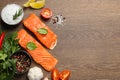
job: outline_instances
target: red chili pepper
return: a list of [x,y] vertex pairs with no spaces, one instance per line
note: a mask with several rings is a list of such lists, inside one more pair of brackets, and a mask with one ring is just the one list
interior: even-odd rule
[[2,32],[1,36],[0,37],[0,50],[2,48],[2,44],[5,36],[5,32]]

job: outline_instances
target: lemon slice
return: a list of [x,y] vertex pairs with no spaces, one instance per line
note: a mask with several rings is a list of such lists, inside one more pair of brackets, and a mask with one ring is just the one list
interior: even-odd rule
[[30,0],[28,1],[24,4],[22,5],[25,7],[29,7],[31,5],[29,4],[36,1],[34,0]]
[[35,9],[39,9],[43,7],[44,7],[45,3],[45,0],[39,0],[41,1],[32,2],[31,1],[30,6]]

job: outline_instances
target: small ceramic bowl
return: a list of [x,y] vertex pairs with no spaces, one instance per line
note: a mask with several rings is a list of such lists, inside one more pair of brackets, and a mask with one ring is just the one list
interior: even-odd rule
[[24,14],[23,9],[20,5],[16,4],[8,4],[2,9],[1,13],[1,17],[4,22],[9,25],[15,25],[21,22],[23,18]]
[[21,74],[26,73],[29,69],[31,65],[31,57],[27,52],[23,50],[20,50],[16,52],[11,56],[12,59],[16,59],[17,60],[16,63],[16,74]]

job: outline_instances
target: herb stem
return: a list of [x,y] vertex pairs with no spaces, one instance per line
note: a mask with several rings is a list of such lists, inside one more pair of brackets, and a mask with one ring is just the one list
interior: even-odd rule
[[13,16],[13,20],[17,19],[22,13],[24,11],[21,9],[19,9],[17,13],[17,10],[16,12]]

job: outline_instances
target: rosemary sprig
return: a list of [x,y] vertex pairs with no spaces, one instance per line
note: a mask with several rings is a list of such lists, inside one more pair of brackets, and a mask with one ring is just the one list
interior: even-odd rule
[[16,10],[16,12],[13,16],[13,20],[17,19],[22,13],[24,11],[21,9],[19,9],[18,13]]

